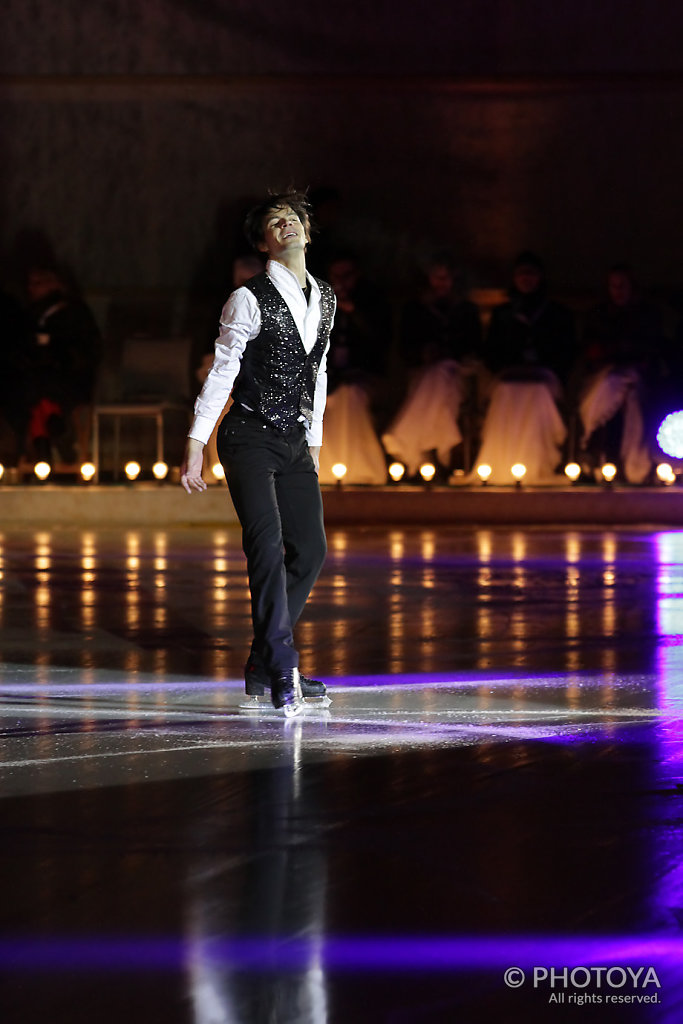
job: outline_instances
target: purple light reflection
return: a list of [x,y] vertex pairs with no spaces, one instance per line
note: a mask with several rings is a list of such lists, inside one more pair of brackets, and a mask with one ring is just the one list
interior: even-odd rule
[[5,938],[0,941],[0,957],[4,970],[172,970],[183,966],[191,957],[244,969],[263,969],[265,964],[289,971],[307,967],[313,956],[328,970],[450,971],[456,969],[477,969],[496,968],[513,964],[520,966],[663,965],[682,962],[683,938],[665,935],[581,936],[475,936],[437,936],[313,937],[303,940],[277,936],[247,937],[238,939],[204,938],[199,939],[70,937],[49,939]]
[[69,683],[43,683],[29,682],[0,683],[0,696],[20,697],[27,694],[38,694],[42,696],[59,696],[68,697],[76,695],[109,694],[153,693],[168,692],[199,691],[214,692],[218,689],[229,689],[244,690],[244,679],[224,680],[218,681],[214,680],[152,681],[147,682],[136,679],[131,681],[93,682],[75,684]]
[[[477,672],[473,671],[381,674],[326,677],[327,685],[333,687],[371,688],[386,687],[418,687],[429,686],[437,688],[467,687],[474,688],[484,685],[503,686],[524,680],[536,687],[552,688],[565,685],[568,678],[587,686],[604,686],[604,675],[560,672],[536,676],[522,670],[505,670],[505,672]],[[93,681],[86,683],[4,682],[0,682],[0,696],[19,696],[25,694],[38,693],[45,696],[67,696],[98,693],[105,694],[129,694],[133,692],[162,692],[203,691],[212,692],[218,689],[244,689],[243,679],[209,680],[161,680],[157,678],[146,681],[138,680]]]
[[[525,680],[531,682],[534,686],[553,687],[565,684],[568,676],[567,672],[545,673],[541,676],[530,676],[529,672],[507,670],[503,673],[488,672],[484,675],[473,671],[460,671],[456,673],[408,673],[338,676],[325,682],[336,687],[365,687],[369,688],[384,687],[416,687],[429,686],[437,688],[467,687],[476,688],[485,685],[498,685],[503,686]],[[581,681],[596,685],[602,685],[605,678],[599,674],[592,677],[581,677]]]
[[658,567],[657,582],[657,622],[658,636],[657,659],[660,693],[660,706],[680,710],[683,698],[683,531],[662,531],[655,536]]

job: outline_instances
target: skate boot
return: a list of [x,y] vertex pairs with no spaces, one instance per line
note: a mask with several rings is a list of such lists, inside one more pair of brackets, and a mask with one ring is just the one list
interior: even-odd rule
[[[251,656],[245,666],[245,687],[246,699],[240,704],[240,708],[253,708],[268,704],[266,691],[271,687],[267,675],[255,663]],[[306,706],[321,708],[329,707],[331,703],[325,684],[321,681],[313,679],[299,673],[299,680],[302,697]]]
[[284,712],[285,717],[290,718],[300,714],[303,708],[298,668],[293,668],[272,678],[271,685],[271,701],[274,708]]

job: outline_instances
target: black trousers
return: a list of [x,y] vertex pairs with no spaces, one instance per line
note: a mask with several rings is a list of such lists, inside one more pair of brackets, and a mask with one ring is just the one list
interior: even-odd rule
[[254,634],[252,656],[258,667],[273,675],[298,667],[298,653],[294,647],[293,631],[321,569],[327,550],[324,528],[322,502],[318,478],[301,423],[284,432],[263,423],[256,417],[231,410],[224,418],[218,431],[217,446],[232,500],[242,527],[242,542],[247,561]]

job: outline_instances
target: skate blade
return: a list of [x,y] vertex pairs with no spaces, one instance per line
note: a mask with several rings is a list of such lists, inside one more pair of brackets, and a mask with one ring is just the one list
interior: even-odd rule
[[[264,712],[269,711],[277,714],[279,710],[274,708],[269,697],[244,696],[238,705],[239,710]],[[302,699],[302,704],[304,709],[324,709],[330,707],[332,702],[328,694],[320,697],[307,697]]]
[[265,714],[269,716],[292,718],[302,713],[305,709],[303,700],[293,704],[284,705],[282,708],[275,708],[269,698],[249,697],[245,697],[238,705],[238,710],[242,712],[255,713],[260,715]]
[[303,700],[305,707],[315,709],[323,709],[329,707],[332,702],[330,697],[326,695],[319,697],[304,697]]
[[274,713],[276,710],[273,706],[269,698],[263,697],[244,696],[238,705],[238,710],[263,712],[270,711]]

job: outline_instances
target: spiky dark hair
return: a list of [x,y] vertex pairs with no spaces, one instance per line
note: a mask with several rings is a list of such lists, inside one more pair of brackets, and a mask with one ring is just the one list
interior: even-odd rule
[[288,206],[296,213],[306,230],[308,236],[311,231],[310,206],[306,193],[298,190],[269,194],[264,200],[250,209],[246,216],[244,224],[244,232],[249,243],[257,252],[264,239],[264,219],[274,211]]

